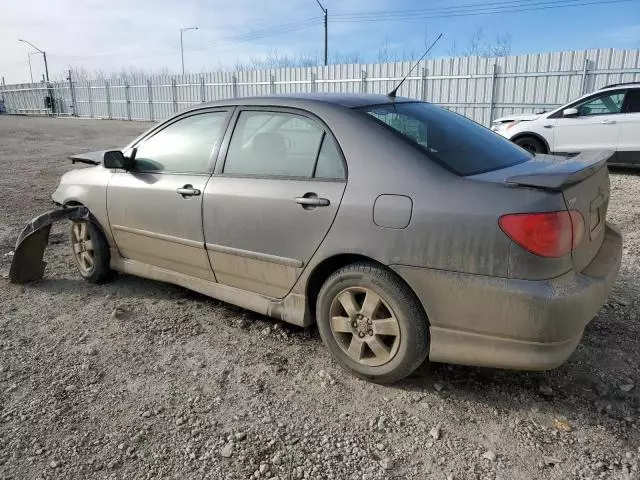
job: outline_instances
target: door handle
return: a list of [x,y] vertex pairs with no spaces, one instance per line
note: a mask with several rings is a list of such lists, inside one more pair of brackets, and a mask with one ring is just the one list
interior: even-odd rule
[[546,128],[553,128],[553,125],[551,124],[544,124],[543,127]]
[[330,205],[329,199],[323,198],[319,198],[313,194],[306,194],[306,196],[300,197],[295,197],[295,202],[303,206],[303,208],[316,207],[325,207]]
[[181,195],[182,195],[183,198],[189,198],[187,197],[197,196],[201,194],[201,190],[193,188],[193,186],[189,184],[187,184],[182,187],[177,189],[176,192]]
[[603,119],[602,121],[601,119],[601,124],[614,124],[617,123],[613,120],[609,119]]

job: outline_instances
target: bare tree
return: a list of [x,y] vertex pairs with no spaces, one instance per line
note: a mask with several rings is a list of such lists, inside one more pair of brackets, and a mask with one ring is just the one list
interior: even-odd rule
[[[284,54],[275,49],[262,56],[252,56],[247,60],[238,60],[232,65],[219,63],[216,71],[244,71],[264,69],[307,67],[321,66],[323,62],[322,57],[318,52],[290,54]],[[470,35],[466,48],[460,48],[459,43],[453,39],[450,51],[451,56],[467,56],[498,57],[510,55],[512,48],[512,37],[510,33],[499,34],[492,40],[487,40],[482,28],[478,28]],[[346,52],[334,51],[329,60],[329,64],[356,64],[370,59],[379,63],[406,61],[413,61],[421,56],[423,50],[414,48],[407,50],[401,49],[403,45],[393,44],[386,38],[374,54],[366,57],[360,52],[356,51]],[[73,80],[83,82],[93,80],[130,81],[141,80],[158,75],[172,75],[175,74],[165,67],[159,70],[150,70],[132,66],[122,67],[116,71],[90,70],[81,65],[71,67]],[[433,42],[425,29],[424,38],[425,48]],[[59,75],[59,81],[67,80],[67,73]]]
[[502,35],[498,34],[495,38],[494,43],[490,47],[490,56],[497,57],[501,57],[510,55],[512,50],[512,41],[513,41],[511,33],[508,32]]
[[464,52],[464,56],[484,56],[485,51],[484,42],[484,32],[481,26],[470,35],[468,45]]
[[385,63],[389,62],[389,40],[385,39],[384,43],[378,48],[376,61],[378,62],[376,63]]
[[512,44],[512,37],[511,33],[498,34],[493,41],[487,40],[482,27],[480,27],[474,31],[469,38],[468,45],[462,52],[463,56],[497,57],[507,56],[511,54]]

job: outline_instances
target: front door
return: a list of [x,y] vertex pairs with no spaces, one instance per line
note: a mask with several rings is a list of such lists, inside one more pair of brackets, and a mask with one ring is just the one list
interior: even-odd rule
[[220,162],[204,193],[203,220],[206,245],[218,282],[231,286],[281,299],[289,292],[327,233],[337,213],[346,184],[346,171],[342,156],[332,135],[322,123],[307,114],[285,109],[247,109],[236,113],[234,133],[225,140]]
[[116,245],[122,257],[203,279],[214,280],[212,269],[205,251],[202,227],[202,196],[211,175],[212,153],[222,137],[227,118],[227,111],[206,111],[187,115],[150,134],[136,145],[135,168],[129,172],[116,172],[109,183],[107,191],[107,204],[109,220]]
[[551,124],[554,131],[552,152],[573,153],[597,150],[617,150],[620,128],[618,121],[624,98],[624,91],[611,91],[587,99],[572,107],[578,110],[577,116],[569,117],[563,117],[560,111],[558,118],[551,120]]

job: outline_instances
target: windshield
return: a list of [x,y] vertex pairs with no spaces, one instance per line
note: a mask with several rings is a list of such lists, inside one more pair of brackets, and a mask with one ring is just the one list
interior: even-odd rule
[[462,176],[472,175],[500,169],[524,162],[532,157],[529,153],[509,141],[474,122],[462,116],[440,107],[422,102],[407,102],[405,103],[394,103],[365,107],[359,109],[400,134],[418,146],[430,157],[445,167]]

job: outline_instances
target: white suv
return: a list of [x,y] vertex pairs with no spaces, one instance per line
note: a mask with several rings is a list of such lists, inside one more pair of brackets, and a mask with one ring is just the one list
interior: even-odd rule
[[571,154],[593,150],[612,150],[616,152],[609,164],[630,165],[640,166],[640,82],[633,83],[610,85],[580,98],[553,111],[544,113],[506,116],[493,121],[492,130],[534,153]]

